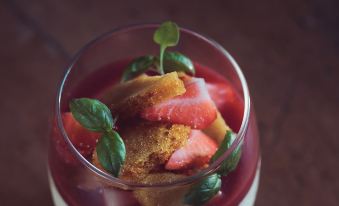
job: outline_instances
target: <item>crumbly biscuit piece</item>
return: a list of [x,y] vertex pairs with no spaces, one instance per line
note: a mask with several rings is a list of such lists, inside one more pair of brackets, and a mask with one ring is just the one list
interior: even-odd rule
[[187,126],[175,124],[169,124],[157,122],[150,122],[139,120],[142,122],[135,123],[119,130],[120,135],[124,140],[126,148],[126,159],[121,174],[120,178],[138,182],[139,181],[152,171],[157,171],[162,170],[164,165],[168,160],[173,152],[186,144],[191,129]]
[[134,115],[144,109],[182,94],[186,92],[183,82],[179,78],[177,72],[173,72],[160,76],[152,76],[142,75],[132,80],[128,81],[124,83],[118,84],[107,90],[100,98],[100,100],[109,105],[111,110],[113,114],[117,115],[118,113],[120,119],[125,119]]
[[[134,195],[141,205],[146,206],[178,206],[185,205],[182,203],[184,196],[187,192],[190,186],[184,186],[182,187],[177,187],[170,189],[154,189],[138,190],[134,191]],[[186,177],[187,176],[171,173],[156,173],[148,175],[148,176],[141,182],[147,184],[166,183],[175,181]]]
[[[170,124],[155,122],[140,121],[136,123],[131,123],[127,126],[119,129],[119,133],[123,139],[126,147],[126,159],[119,177],[123,179],[135,182],[139,182],[151,172],[163,170],[164,165],[168,160],[173,152],[186,144],[190,133],[190,127],[176,124]],[[92,163],[99,169],[104,170],[99,162],[96,151],[94,151],[92,158]]]
[[208,127],[203,130],[203,132],[213,139],[219,144],[223,141],[224,138],[227,131],[232,129],[228,126],[223,118],[220,113],[221,112],[217,112],[217,117],[215,121]]

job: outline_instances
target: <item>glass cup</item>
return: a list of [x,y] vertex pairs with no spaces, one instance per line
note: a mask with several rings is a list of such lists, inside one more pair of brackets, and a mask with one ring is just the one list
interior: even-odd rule
[[[113,205],[126,206],[140,205],[140,197],[146,197],[160,205],[181,205],[183,195],[188,188],[202,178],[216,171],[221,162],[228,157],[240,143],[242,148],[242,156],[236,169],[227,176],[222,178],[222,189],[207,205],[236,205],[249,206],[254,204],[259,179],[260,167],[260,151],[255,118],[246,81],[241,70],[236,62],[224,48],[214,41],[187,29],[180,29],[180,43],[173,49],[190,57],[193,61],[205,66],[218,73],[220,77],[226,78],[232,85],[234,89],[242,98],[241,113],[229,124],[237,134],[236,139],[230,149],[225,152],[219,159],[207,168],[196,174],[173,182],[148,185],[129,182],[114,177],[98,169],[94,166],[78,152],[72,144],[65,129],[61,114],[68,110],[69,99],[76,97],[93,97],[102,87],[102,82],[113,82],[119,80],[121,72],[110,69],[113,63],[119,62],[120,66],[127,62],[126,60],[139,56],[151,54],[157,55],[160,47],[152,41],[153,34],[158,25],[146,24],[132,26],[116,29],[100,36],[83,47],[71,62],[62,80],[57,94],[53,126],[50,138],[49,151],[49,179],[54,203],[58,206],[68,205],[73,206],[102,205],[109,206]],[[78,90],[79,84],[83,85],[86,81],[86,88]],[[196,75],[200,76],[199,68]],[[98,72],[106,70],[105,74]]]

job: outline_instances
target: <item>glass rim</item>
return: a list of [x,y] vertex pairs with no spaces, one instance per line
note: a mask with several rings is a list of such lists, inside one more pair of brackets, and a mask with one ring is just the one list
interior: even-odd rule
[[180,31],[196,37],[210,44],[223,54],[231,64],[236,73],[236,74],[240,81],[243,92],[244,104],[244,111],[241,126],[238,133],[236,133],[236,137],[230,148],[220,157],[206,168],[193,175],[171,182],[166,183],[150,184],[136,183],[115,177],[97,168],[85,158],[78,151],[71,142],[63,125],[61,114],[61,102],[64,86],[71,71],[75,64],[81,57],[84,52],[92,46],[93,46],[98,42],[104,40],[112,35],[117,33],[130,31],[140,29],[151,28],[155,28],[159,26],[158,24],[151,23],[147,24],[135,24],[118,27],[100,35],[89,42],[77,52],[71,60],[69,66],[68,66],[58,87],[55,110],[58,127],[68,147],[74,154],[80,163],[102,178],[108,181],[113,186],[128,190],[151,188],[164,188],[181,186],[190,184],[215,172],[219,167],[223,160],[225,160],[242,142],[249,124],[250,106],[250,96],[246,80],[240,67],[232,56],[218,43],[212,39],[185,28],[180,28]]

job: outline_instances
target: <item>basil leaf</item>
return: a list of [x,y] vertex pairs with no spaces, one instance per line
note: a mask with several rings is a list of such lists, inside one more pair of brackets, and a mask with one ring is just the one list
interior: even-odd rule
[[193,75],[195,74],[195,71],[194,66],[192,62],[189,58],[182,54],[178,52],[165,52],[164,55],[164,69],[165,73],[167,73],[175,71],[180,71]]
[[[230,155],[230,156],[225,159],[218,170],[218,174],[225,176],[227,175],[236,168],[241,157],[241,145],[239,145]],[[212,156],[211,161],[212,162],[216,161],[220,156],[221,156],[230,148],[236,137],[236,136],[233,132],[229,131],[228,130],[225,136],[225,137],[220,146],[214,155]]]
[[126,152],[125,146],[123,141],[118,133],[112,130],[113,131],[103,134],[103,135],[99,140],[96,146],[96,150],[98,157],[98,159],[103,168],[107,171],[111,173],[116,177],[119,175],[121,166],[122,166],[125,160]]
[[178,27],[176,23],[169,21],[165,21],[167,22],[162,23],[159,28],[155,31],[153,38],[156,43],[163,46],[167,47],[172,46],[176,46],[179,40],[179,31]]
[[160,45],[160,63],[159,72],[160,74],[164,74],[163,65],[163,59],[164,53],[166,48],[171,46],[175,46],[178,44],[179,38],[179,30],[178,26],[174,22],[168,21],[163,23],[162,23],[159,28],[155,31],[153,38],[153,39],[156,43]]
[[85,98],[81,98],[79,99],[75,99],[71,100],[69,106],[70,106],[70,110],[72,113],[74,117],[81,125],[89,130],[97,132],[102,132],[111,130],[113,126],[113,121],[111,113],[108,107],[104,104],[99,101],[94,99]]
[[194,205],[194,206],[198,205],[202,205],[207,202],[216,195],[219,191],[221,187],[221,180],[219,175],[217,174],[213,174],[205,178],[198,183],[192,186],[192,187],[189,192],[185,195],[184,199],[184,203],[190,205]]
[[134,78],[140,75],[150,69],[150,67],[154,64],[155,58],[154,56],[149,55],[147,56],[142,56],[137,58],[132,61],[124,71],[122,77],[121,81],[123,82]]

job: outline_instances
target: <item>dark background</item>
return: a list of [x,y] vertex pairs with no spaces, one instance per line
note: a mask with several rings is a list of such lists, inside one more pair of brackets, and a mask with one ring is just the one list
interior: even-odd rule
[[262,173],[257,202],[258,206],[278,206],[295,205],[300,206],[339,205],[339,131],[339,17],[339,1],[331,0],[284,0],[246,1],[242,0],[224,1],[185,1],[181,0],[165,1],[101,1],[79,0],[38,1],[16,0],[14,1],[0,1],[0,109],[1,136],[0,141],[0,205],[52,205],[46,175],[46,148],[48,128],[48,119],[51,114],[57,84],[71,56],[87,42],[96,36],[117,26],[133,23],[150,22],[159,22],[170,19],[177,22],[180,26],[190,28],[200,33],[208,35],[222,44],[235,58],[243,69],[248,81],[258,118],[258,124],[261,135],[262,157]]

